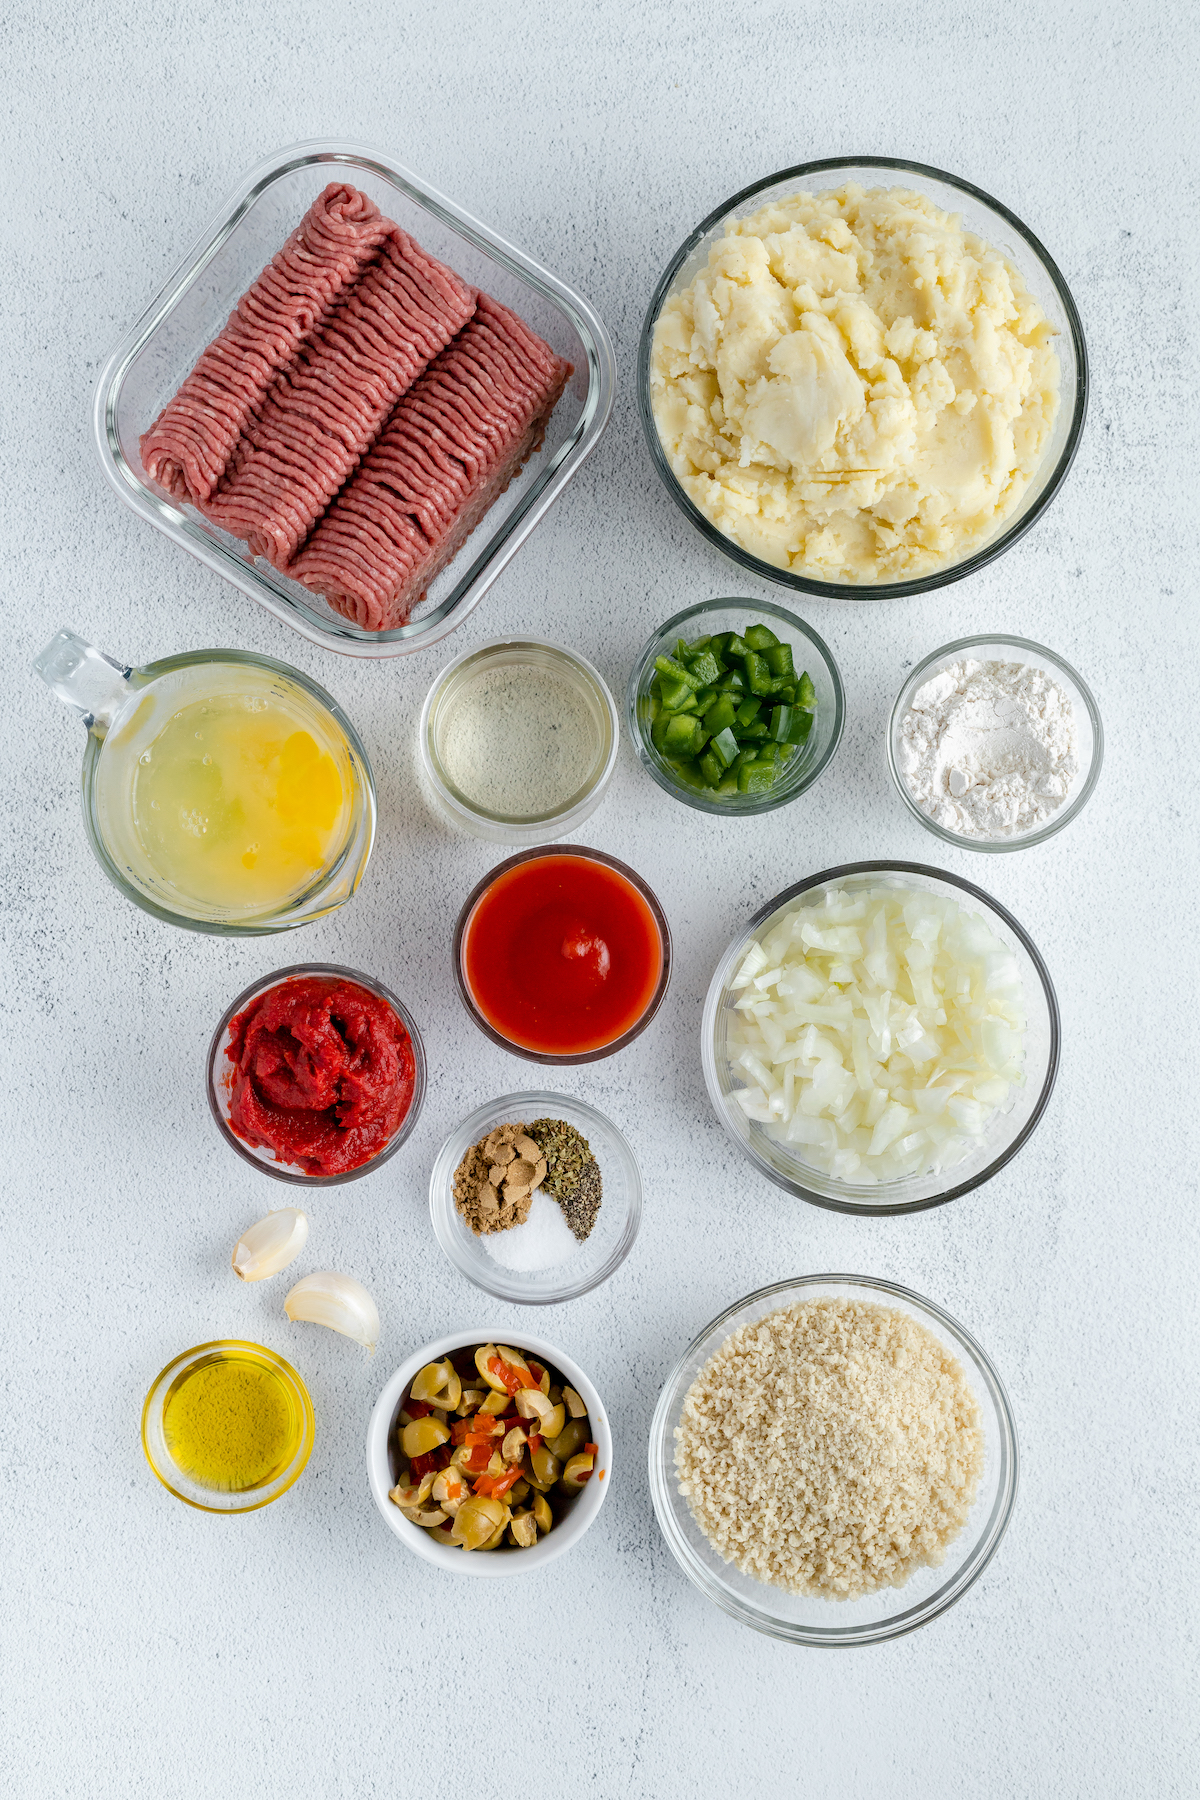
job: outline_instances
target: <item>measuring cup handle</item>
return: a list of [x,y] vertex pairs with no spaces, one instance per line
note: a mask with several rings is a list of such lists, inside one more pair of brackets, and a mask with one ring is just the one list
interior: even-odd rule
[[69,630],[60,630],[34,660],[33,667],[61,701],[78,712],[89,730],[95,725],[107,727],[127,697],[132,668],[110,658]]

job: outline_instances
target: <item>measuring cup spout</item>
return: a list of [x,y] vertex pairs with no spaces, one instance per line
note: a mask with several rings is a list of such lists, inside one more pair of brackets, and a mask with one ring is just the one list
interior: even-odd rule
[[79,713],[89,731],[95,726],[106,729],[127,697],[132,668],[110,658],[69,630],[63,628],[34,659],[33,667],[59,699]]

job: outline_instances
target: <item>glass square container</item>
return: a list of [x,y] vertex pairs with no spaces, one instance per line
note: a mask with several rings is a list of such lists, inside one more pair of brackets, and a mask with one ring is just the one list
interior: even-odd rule
[[[352,144],[317,140],[282,149],[256,166],[215,213],[195,244],[106,362],[94,390],[93,427],[102,466],[112,487],[134,511],[307,639],[344,655],[376,658],[408,654],[439,642],[466,619],[595,446],[612,410],[615,360],[606,329],[583,297],[380,151]],[[138,442],[224,324],[239,300],[328,182],[348,179],[433,255],[516,312],[575,368],[547,426],[545,441],[446,568],[438,574],[409,624],[389,631],[367,632],[264,561],[251,559],[244,545],[150,483],[142,468]]]

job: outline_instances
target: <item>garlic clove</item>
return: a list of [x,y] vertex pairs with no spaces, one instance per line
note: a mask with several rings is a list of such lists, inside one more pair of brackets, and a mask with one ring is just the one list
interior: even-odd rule
[[240,1238],[233,1253],[232,1265],[235,1272],[243,1281],[254,1282],[273,1276],[294,1261],[304,1247],[308,1237],[308,1219],[304,1212],[296,1208],[284,1208],[272,1212],[247,1229]]
[[302,1278],[290,1291],[284,1303],[285,1311],[292,1322],[313,1322],[348,1336],[374,1354],[380,1332],[379,1316],[374,1301],[366,1290],[355,1278],[324,1270]]

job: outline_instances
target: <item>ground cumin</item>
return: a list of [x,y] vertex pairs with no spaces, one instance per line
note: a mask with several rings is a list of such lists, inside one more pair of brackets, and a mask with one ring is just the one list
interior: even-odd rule
[[471,1230],[480,1235],[502,1231],[527,1221],[533,1191],[546,1178],[546,1160],[522,1123],[508,1123],[497,1127],[468,1150],[455,1172],[453,1187],[457,1209]]

